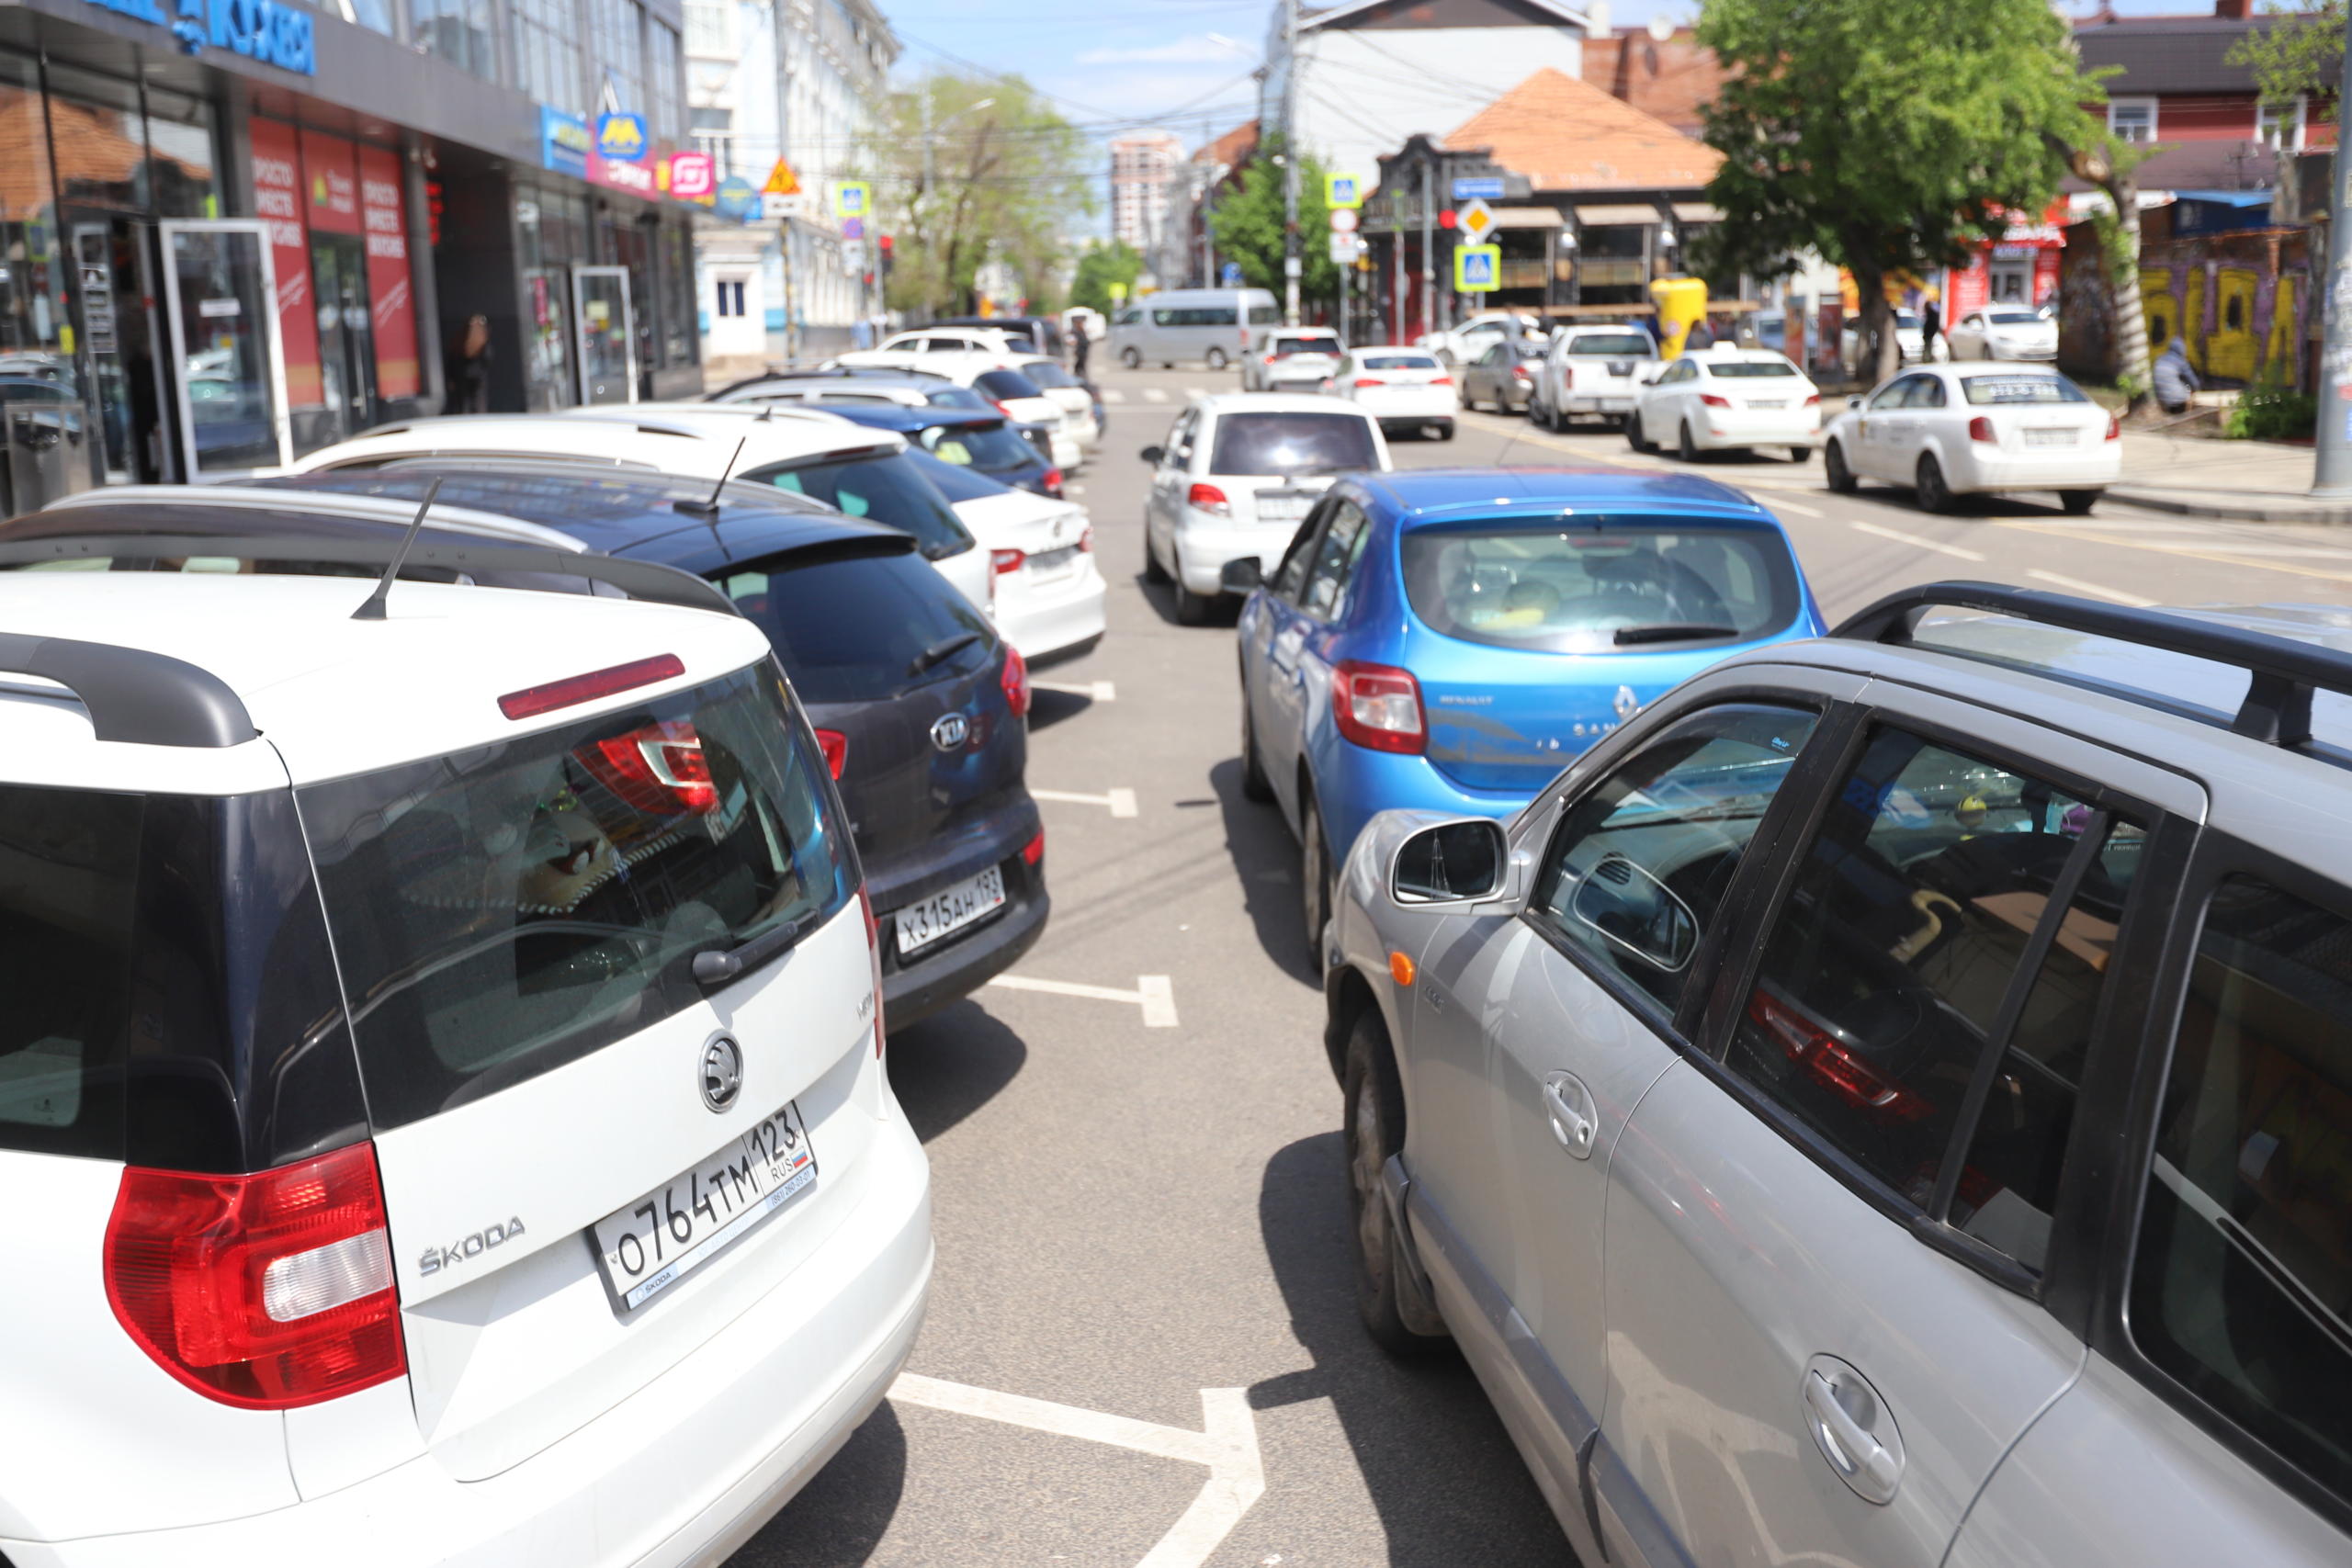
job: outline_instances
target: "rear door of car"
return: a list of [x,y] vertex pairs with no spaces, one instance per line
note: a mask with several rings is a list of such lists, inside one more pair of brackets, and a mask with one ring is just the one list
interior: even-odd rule
[[1713,979],[1697,1051],[1664,1074],[1640,1102],[1612,1165],[1604,1239],[1609,1389],[1592,1472],[1603,1525],[1650,1562],[1675,1548],[1697,1560],[1927,1568],[1940,1563],[1968,1507],[2005,1451],[2083,1369],[2084,1342],[2039,1302],[2086,1059],[2114,1018],[2149,923],[2134,914],[2177,869],[2155,849],[2205,815],[2204,791],[2187,777],[2006,716],[1911,689],[1880,685],[1840,732],[1838,756],[1731,948],[1742,957]]
[[[1304,828],[1306,805],[1302,790],[1302,775],[1311,775],[1313,754],[1322,738],[1310,731],[1328,716],[1331,673],[1329,646],[1331,630],[1357,561],[1364,550],[1372,525],[1353,498],[1335,498],[1299,562],[1296,592],[1282,602],[1279,623],[1271,639],[1265,688],[1270,723],[1263,763],[1295,825]],[[1330,846],[1335,857],[1346,853],[1346,844]]]
[[1898,377],[1869,396],[1857,422],[1857,443],[1849,463],[1856,473],[1881,479],[1908,483],[1912,476],[1904,456],[1911,438],[1907,403],[1922,377],[1915,374]]

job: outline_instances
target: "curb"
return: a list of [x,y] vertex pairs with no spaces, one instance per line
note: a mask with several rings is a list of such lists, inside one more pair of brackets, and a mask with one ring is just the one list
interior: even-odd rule
[[2352,503],[2290,502],[2279,505],[2265,505],[2236,500],[2210,502],[2182,499],[2176,495],[2110,485],[2105,492],[2106,498],[2118,503],[2182,515],[2231,520],[2331,525],[2352,525]]

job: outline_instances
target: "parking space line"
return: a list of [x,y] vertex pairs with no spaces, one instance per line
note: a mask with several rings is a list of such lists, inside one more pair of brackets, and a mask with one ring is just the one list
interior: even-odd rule
[[2028,569],[2025,575],[2035,580],[2074,592],[2105,599],[2131,607],[2151,607],[2160,602],[2138,596],[2041,569]]
[[2020,521],[2002,523],[1996,525],[2130,548],[2177,559],[2191,559],[2341,582],[2352,582],[2352,571],[2328,570],[2276,559],[2263,559],[2232,554],[2229,541],[2218,538],[2208,540],[2207,549],[2122,536],[2076,532],[2073,525]]
[[1124,390],[1115,388],[1102,389],[1100,394],[1102,400],[1107,405],[1122,403],[1127,400]]
[[1826,514],[1818,510],[1787,499],[1776,497],[1767,504],[1817,520],[1823,519]]
[[1138,1006],[1146,1027],[1167,1028],[1178,1027],[1179,1021],[1170,977],[1163,976],[1138,976],[1136,990],[1130,990],[1001,973],[987,982],[989,987],[1082,998],[1121,1002]]
[[1188,386],[1182,389],[1183,394],[1188,400],[1198,399],[1207,395],[1206,389],[1196,386]]
[[1064,803],[1094,805],[1105,807],[1114,818],[1134,818],[1138,815],[1135,791],[1127,788],[1114,788],[1101,795],[1050,790],[1033,786],[1030,792],[1033,797],[1039,800]]
[[1143,389],[1142,394],[1144,401],[1153,403],[1164,403],[1167,400],[1166,390],[1157,387],[1149,387]]
[[1096,702],[1111,702],[1116,699],[1115,682],[1102,679],[1090,682],[1069,683],[1033,680],[1031,683],[1034,689],[1085,697]]
[[1988,558],[1984,553],[1961,547],[1948,544],[1860,520],[1849,520],[1849,526],[1855,530],[1890,540],[1976,562],[1984,562]]

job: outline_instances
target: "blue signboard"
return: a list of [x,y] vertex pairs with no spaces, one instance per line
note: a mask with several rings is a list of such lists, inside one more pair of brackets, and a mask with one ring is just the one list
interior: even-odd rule
[[1244,277],[1243,269],[1238,262],[1228,261],[1222,265],[1220,276],[1222,286],[1228,288],[1238,288],[1243,285]]
[[720,215],[730,220],[742,220],[752,215],[761,206],[760,191],[748,179],[736,175],[720,182],[716,192],[716,209]]
[[1479,176],[1476,177],[1456,177],[1451,184],[1452,197],[1456,203],[1476,199],[1498,199],[1506,197],[1505,182],[1502,176]]
[[643,160],[650,145],[644,116],[633,113],[608,113],[598,117],[595,142],[597,153],[605,161],[633,163]]
[[542,164],[549,170],[585,179],[587,173],[587,158],[594,141],[585,118],[543,106],[540,110]]
[[298,74],[316,74],[313,19],[311,12],[279,0],[171,0],[168,12],[163,0],[90,0],[94,4],[125,17],[168,28],[182,52],[195,56],[208,44]]

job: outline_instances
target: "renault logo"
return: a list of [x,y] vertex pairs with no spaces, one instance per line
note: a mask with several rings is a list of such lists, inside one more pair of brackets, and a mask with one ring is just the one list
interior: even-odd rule
[[1641,704],[1630,685],[1620,685],[1612,705],[1613,710],[1620,723],[1626,721],[1638,710]]
[[969,734],[969,722],[962,713],[949,713],[940,717],[931,728],[931,738],[935,747],[943,752],[954,752],[965,745]]
[[715,1112],[727,1111],[738,1098],[741,1085],[742,1065],[740,1046],[732,1038],[719,1034],[705,1046],[700,1059],[699,1077],[701,1092],[707,1107]]

